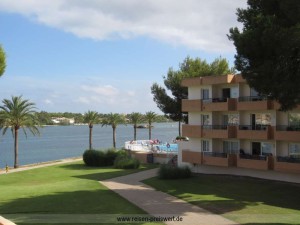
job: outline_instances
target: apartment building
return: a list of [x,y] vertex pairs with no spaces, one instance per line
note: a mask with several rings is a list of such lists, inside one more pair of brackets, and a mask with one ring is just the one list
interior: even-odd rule
[[182,100],[182,112],[188,112],[188,124],[182,125],[182,134],[189,137],[190,141],[180,144],[178,158],[178,163],[182,165],[187,164],[193,167],[197,167],[203,165],[210,165],[228,167],[237,167],[264,170],[271,170],[300,173],[300,106],[289,112],[285,112],[279,111],[280,105],[276,102],[263,97],[248,85],[241,75],[226,75],[222,76],[211,76],[183,79],[182,86],[188,87],[188,99]]

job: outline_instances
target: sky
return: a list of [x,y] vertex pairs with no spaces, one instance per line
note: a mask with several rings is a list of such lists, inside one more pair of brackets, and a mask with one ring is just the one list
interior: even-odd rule
[[163,86],[163,76],[167,75],[169,68],[177,70],[180,63],[188,56],[194,58],[198,57],[210,62],[221,56],[228,59],[230,66],[234,65],[235,48],[232,42],[228,40],[227,35],[231,27],[242,27],[237,21],[236,8],[246,8],[246,0],[109,0],[0,0],[0,43],[6,52],[7,60],[7,66],[6,71],[0,79],[0,100],[20,95],[36,104],[38,111],[83,113],[89,110],[94,110],[100,113],[124,113],[153,111],[162,114],[153,100],[150,88],[155,81]]

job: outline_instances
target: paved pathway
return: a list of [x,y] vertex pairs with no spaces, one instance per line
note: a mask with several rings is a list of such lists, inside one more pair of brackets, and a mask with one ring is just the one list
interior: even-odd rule
[[[21,166],[20,167],[15,169],[16,168],[9,168],[8,173],[12,173],[17,172],[34,169],[37,168],[45,167],[53,165],[62,164],[77,161],[82,160],[81,156],[80,158],[71,158],[63,159],[55,161],[43,162],[44,163],[33,164]],[[6,172],[5,168],[0,168],[0,175],[2,174],[6,174]]]
[[224,167],[212,166],[202,165],[193,169],[193,172],[199,173],[210,174],[226,174],[231,175],[246,176],[259,178],[264,179],[282,181],[296,183],[300,183],[300,173],[289,173],[281,172],[270,170],[258,170],[242,168],[230,167]]
[[174,225],[172,224],[181,225],[229,225],[238,224],[221,216],[214,214],[196,206],[186,202],[168,194],[158,191],[149,186],[144,184],[140,181],[156,176],[158,169],[154,169],[150,170],[144,171],[137,173],[128,175],[107,180],[99,182],[120,195],[148,213],[153,216],[181,216],[184,220],[181,222],[174,221],[164,222],[168,225]]
[[6,219],[1,216],[0,217],[0,225],[16,225],[16,224]]

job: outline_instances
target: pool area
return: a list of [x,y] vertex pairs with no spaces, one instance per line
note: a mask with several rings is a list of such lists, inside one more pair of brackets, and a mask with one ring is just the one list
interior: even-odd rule
[[174,144],[164,143],[166,144],[153,145],[153,148],[159,151],[174,152],[178,152],[178,144]]
[[163,142],[165,143],[160,142],[157,140],[138,140],[134,141],[129,141],[125,142],[125,149],[133,151],[153,152],[164,152],[169,153],[167,152],[177,153],[178,151],[178,145],[177,143],[173,143]]

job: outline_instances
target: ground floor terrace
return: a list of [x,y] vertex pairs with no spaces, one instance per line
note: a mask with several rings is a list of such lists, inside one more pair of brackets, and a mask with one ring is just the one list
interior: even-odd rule
[[300,142],[269,141],[261,140],[248,140],[226,139],[196,139],[182,145],[179,149],[178,158],[179,165],[188,165],[192,167],[197,167],[203,165],[209,165],[214,166],[244,168],[260,170],[271,170],[284,172],[299,173],[300,175]]

